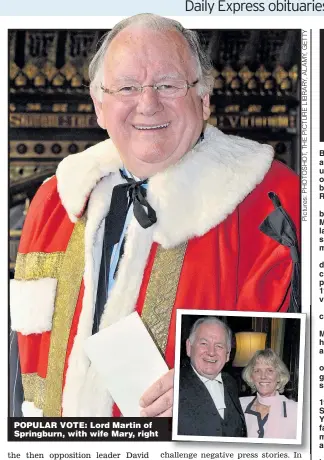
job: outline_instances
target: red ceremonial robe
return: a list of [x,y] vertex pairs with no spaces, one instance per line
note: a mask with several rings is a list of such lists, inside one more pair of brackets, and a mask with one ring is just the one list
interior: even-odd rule
[[[128,228],[124,254],[100,324],[100,330],[137,309],[162,352],[169,367],[174,365],[175,327],[176,309],[189,309],[255,311],[287,311],[292,265],[289,249],[275,242],[259,230],[259,224],[274,210],[268,192],[275,192],[295,224],[299,226],[299,178],[281,163],[272,162],[273,154],[270,146],[224,134],[208,125],[205,134],[205,140],[194,147],[178,164],[151,178],[148,187],[148,200],[157,213],[158,222],[148,229],[142,229],[133,217]],[[56,177],[44,183],[33,200],[25,224],[20,244],[15,278],[11,290],[12,327],[19,332],[20,359],[26,400],[23,406],[25,415],[66,416],[110,416],[114,402],[83,351],[84,341],[91,335],[93,314],[102,246],[104,216],[108,213],[113,186],[124,181],[117,170],[123,165],[114,146],[109,139],[81,153],[66,158],[59,166]]]

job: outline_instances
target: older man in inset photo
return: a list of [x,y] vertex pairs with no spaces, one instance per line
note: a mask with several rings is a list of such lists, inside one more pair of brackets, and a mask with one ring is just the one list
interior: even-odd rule
[[226,324],[214,317],[205,317],[197,320],[192,327],[189,337],[186,342],[186,349],[187,355],[190,359],[190,365],[180,368],[180,375],[178,409],[178,435],[202,436],[246,437],[245,421],[238,395],[238,391],[235,380],[228,374],[221,371],[230,357],[232,333]]
[[84,352],[84,344],[87,338],[137,310],[164,358],[170,370],[145,392],[140,402],[143,416],[170,416],[172,412],[173,378],[176,309],[187,308],[220,310],[283,311],[298,309],[298,254],[296,228],[299,223],[299,179],[285,165],[273,160],[273,147],[233,136],[228,136],[207,123],[210,112],[210,95],[213,89],[212,66],[199,42],[197,33],[186,29],[179,22],[149,14],[142,14],[121,21],[107,35],[90,65],[91,92],[99,124],[109,135],[109,139],[61,161],[55,176],[43,184],[32,202],[23,230],[11,293],[11,326],[18,334],[20,361],[25,397],[23,412],[30,416],[117,416],[121,413]]

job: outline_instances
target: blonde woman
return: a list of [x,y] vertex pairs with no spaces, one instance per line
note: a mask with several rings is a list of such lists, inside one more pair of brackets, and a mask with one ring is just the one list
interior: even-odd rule
[[289,371],[283,362],[273,350],[269,349],[257,351],[243,371],[242,378],[256,394],[255,396],[245,397],[240,398],[241,405],[245,416],[248,437],[259,438],[271,438],[292,439],[296,438],[297,414],[297,402],[290,400],[281,394],[290,378]]

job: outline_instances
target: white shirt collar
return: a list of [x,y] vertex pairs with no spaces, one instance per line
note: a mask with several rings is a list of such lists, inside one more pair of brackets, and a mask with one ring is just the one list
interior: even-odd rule
[[221,373],[220,373],[213,379],[209,379],[205,377],[200,375],[192,365],[192,368],[201,381],[205,384],[209,381],[216,381],[222,384],[223,384],[223,380],[222,379]]

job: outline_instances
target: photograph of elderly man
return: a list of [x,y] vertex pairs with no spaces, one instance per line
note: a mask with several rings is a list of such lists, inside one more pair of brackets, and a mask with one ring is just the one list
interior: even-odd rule
[[304,364],[305,315],[300,314],[259,313],[218,311],[219,317],[208,311],[182,309],[177,311],[177,327],[175,373],[175,390],[172,439],[176,440],[240,442],[238,438],[248,438],[242,442],[262,443],[267,441],[282,444],[300,444],[302,437],[303,371]]
[[235,380],[228,374],[221,371],[229,358],[231,349],[232,333],[228,326],[219,319],[213,317],[199,318],[194,324],[186,343],[187,355],[190,359],[190,366],[185,366],[180,369],[180,376],[178,410],[178,435],[246,437],[246,426],[238,395],[238,391]]
[[243,380],[248,384],[255,396],[241,397],[240,400],[246,421],[248,437],[255,438],[266,438],[295,439],[297,434],[297,411],[298,403],[281,394],[284,390],[286,385],[290,379],[290,375],[286,366],[277,354],[272,349],[258,350],[244,369],[242,375]]
[[[184,28],[179,22],[150,14],[140,14],[121,21],[103,37],[89,67],[90,90],[99,126],[108,133],[109,138],[81,152],[68,155],[60,163],[55,174],[43,183],[31,202],[21,235],[15,266],[15,278],[11,283],[11,326],[18,344],[23,389],[9,399],[20,416],[14,400],[22,400],[22,411],[25,416],[59,417],[64,416],[105,417],[122,415],[85,353],[84,344],[87,338],[137,310],[170,370],[145,391],[140,401],[143,416],[172,416],[176,309],[182,308],[208,309],[249,310],[275,312],[297,311],[300,307],[298,243],[299,209],[299,177],[283,163],[275,160],[272,146],[224,133],[208,122],[211,111],[210,98],[214,88],[213,65],[196,32]],[[210,417],[218,418],[218,428],[227,435],[242,436],[245,426],[232,382],[224,376],[224,396],[231,408],[232,423],[226,426],[227,416],[217,416],[210,406]],[[216,328],[224,336],[223,326],[205,324],[206,328]],[[12,355],[12,369],[17,369],[17,357]],[[224,363],[227,358],[226,346],[221,352]],[[189,354],[197,344],[188,342]],[[15,371],[15,392],[19,379]],[[221,375],[221,369],[216,369],[215,376]]]

